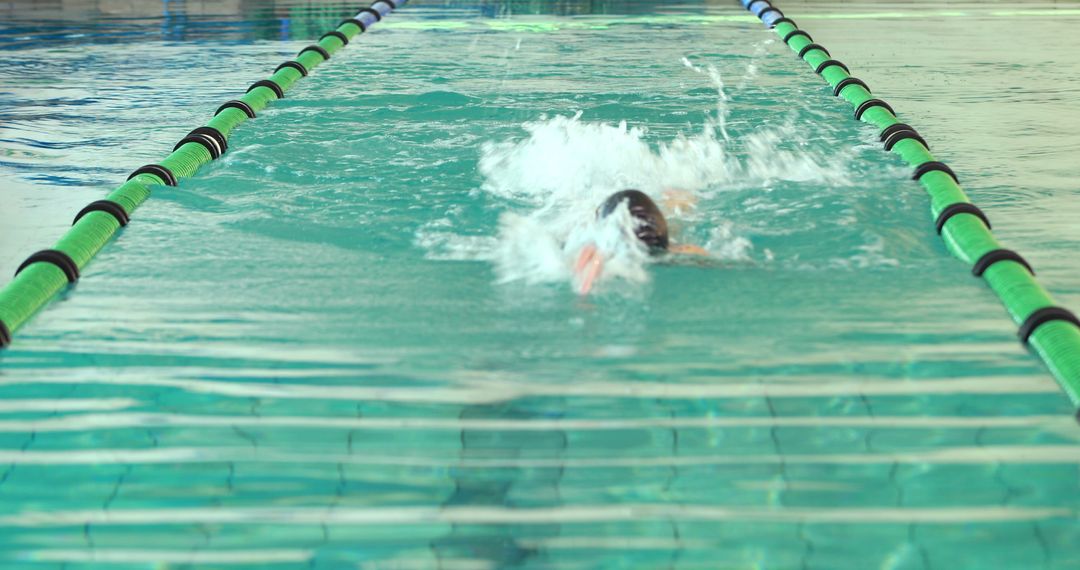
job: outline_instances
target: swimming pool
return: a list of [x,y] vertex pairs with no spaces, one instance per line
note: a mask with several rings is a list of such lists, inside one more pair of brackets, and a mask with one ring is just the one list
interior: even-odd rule
[[[942,248],[928,220],[925,193],[827,87],[737,4],[590,3],[537,11],[532,3],[409,3],[232,135],[230,151],[177,188],[160,188],[69,293],[37,315],[0,359],[4,567],[69,568],[122,566],[444,568],[557,567],[1068,568],[1076,565],[1077,433],[1070,406],[1037,359],[1021,349],[997,299]],[[11,12],[0,39],[14,65],[0,69],[4,196],[0,286],[26,254],[59,236],[77,210],[162,153],[218,106],[335,24],[352,6],[330,3],[263,4],[238,8],[170,2],[142,16],[110,16],[94,3],[62,20],[47,11]],[[1068,158],[1077,151],[1073,43],[1066,31],[1079,14],[1050,5],[784,4],[786,9],[916,124],[963,178],[969,195],[993,217],[996,234],[1026,255],[1064,306],[1080,306],[1076,191]],[[700,265],[650,265],[578,299],[566,277],[544,264],[552,204],[584,209],[620,185],[677,186],[700,194],[700,207],[680,220],[683,239],[706,245],[718,260]]]

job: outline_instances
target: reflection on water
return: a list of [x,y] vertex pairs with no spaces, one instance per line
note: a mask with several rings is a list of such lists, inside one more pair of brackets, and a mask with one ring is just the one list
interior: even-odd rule
[[[925,194],[817,78],[733,2],[666,4],[633,2],[412,2],[234,134],[228,154],[176,188],[159,189],[67,295],[35,318],[0,363],[0,566],[24,568],[218,567],[405,568],[1073,568],[1076,559],[1078,435],[1068,404],[1036,359],[1021,349],[997,300],[945,254],[929,224]],[[156,161],[182,135],[356,6],[333,2],[100,2],[0,5],[0,47],[14,57],[0,71],[0,283],[22,257],[61,233],[81,206],[115,186],[135,166]],[[923,132],[989,212],[1005,241],[1034,259],[1042,277],[1066,305],[1078,305],[1076,190],[1068,159],[1076,149],[1071,28],[1078,16],[1046,4],[1011,13],[1007,4],[938,5],[858,5],[858,22],[834,18],[852,4],[801,3],[788,11]],[[551,194],[578,196],[619,176],[692,186],[702,194],[700,210],[679,229],[698,243],[744,240],[746,261],[728,266],[649,265],[647,281],[579,300],[562,284],[501,282],[495,266],[476,251],[499,236],[501,214],[528,216]]]
[[[0,49],[31,47],[34,43],[46,41],[51,45],[84,45],[88,43],[123,43],[153,41],[233,41],[310,39],[317,37],[337,24],[343,16],[355,12],[355,3],[338,0],[303,1],[293,0],[170,0],[139,2],[104,0],[26,0],[0,3]],[[656,10],[655,2],[645,0],[513,0],[433,1],[415,0],[409,3],[412,10],[428,8],[457,17],[508,17],[546,14],[564,16],[603,14],[653,14]],[[722,0],[698,0],[679,4],[668,9],[692,14],[708,6],[728,6]]]

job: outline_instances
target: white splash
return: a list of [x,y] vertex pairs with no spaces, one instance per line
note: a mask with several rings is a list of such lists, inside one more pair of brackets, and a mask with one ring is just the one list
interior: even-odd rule
[[[681,61],[685,67],[694,71],[699,74],[706,74],[717,89],[718,98],[716,105],[716,118],[717,126],[725,141],[730,141],[730,137],[726,129],[726,123],[728,112],[728,98],[725,92],[723,80],[719,70],[714,66],[710,64],[704,69],[694,65],[688,58],[683,57]],[[752,71],[748,69],[748,74]]]
[[[712,66],[700,67],[683,58],[683,66],[708,78],[718,91],[716,107],[697,133],[681,134],[666,142],[649,143],[647,128],[622,121],[615,124],[582,120],[582,111],[570,116],[545,117],[523,124],[524,137],[483,143],[478,168],[484,179],[481,190],[507,204],[495,237],[458,236],[448,218],[430,223],[418,230],[415,243],[427,250],[429,258],[485,260],[494,265],[499,283],[518,281],[528,283],[563,282],[574,286],[573,265],[583,246],[594,243],[605,257],[604,270],[598,288],[617,279],[640,283],[648,280],[647,264],[655,260],[633,236],[633,221],[625,207],[616,215],[597,221],[596,208],[612,193],[633,187],[651,196],[664,209],[664,192],[674,188],[700,202],[697,211],[677,212],[674,226],[705,222],[711,226],[706,243],[699,243],[717,260],[751,260],[754,246],[722,213],[708,211],[707,200],[730,190],[768,186],[778,180],[823,182],[833,185],[849,185],[847,171],[835,161],[825,161],[803,150],[805,137],[790,124],[758,128],[734,139],[727,130],[727,115],[733,111],[719,71]],[[756,70],[750,67],[744,80],[752,77]],[[764,261],[771,258],[771,252],[759,256]],[[670,223],[672,210],[665,209]]]

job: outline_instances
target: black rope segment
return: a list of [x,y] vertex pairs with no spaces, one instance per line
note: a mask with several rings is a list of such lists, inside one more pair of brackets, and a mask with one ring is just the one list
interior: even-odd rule
[[189,134],[192,135],[200,134],[208,136],[216,142],[220,146],[222,154],[228,149],[227,139],[218,129],[208,126],[203,126],[192,130]]
[[298,53],[298,57],[309,51],[314,51],[320,54],[325,62],[330,59],[330,55],[325,49],[317,45],[313,44],[304,48]]
[[812,42],[813,38],[806,32],[802,30],[797,29],[789,33],[783,38],[783,42],[788,45],[791,39],[797,36],[803,36],[808,40]]
[[[770,7],[763,10],[759,13],[757,15],[760,19],[764,19],[765,15],[771,12],[775,12],[782,17],[784,13],[778,9],[774,7],[770,6]],[[770,27],[770,29],[775,28],[775,21]]]
[[865,101],[858,106],[855,111],[854,118],[857,120],[861,120],[862,115],[871,108],[876,107],[881,107],[886,109],[895,116],[896,114],[890,105],[881,99],[870,99]]
[[946,223],[955,215],[964,213],[973,215],[979,218],[985,225],[988,230],[992,229],[991,223],[983,211],[974,204],[961,202],[952,204],[943,209],[939,214],[935,221],[936,232],[940,235]]
[[790,23],[793,27],[797,27],[796,22],[789,18],[785,16],[777,19],[773,23],[772,27],[776,27],[782,23]]
[[894,132],[887,138],[884,144],[884,149],[887,151],[891,151],[894,146],[902,140],[909,139],[913,139],[919,142],[929,151],[929,145],[917,132],[912,129],[903,129]]
[[129,221],[129,217],[127,213],[121,205],[110,200],[99,200],[89,204],[77,213],[71,225],[77,224],[82,217],[92,212],[99,211],[107,213],[114,217],[121,227],[126,226]]
[[904,123],[897,123],[884,128],[880,134],[879,141],[884,142],[895,132],[903,130],[907,130],[916,131],[913,127]]
[[348,45],[349,41],[347,36],[339,31],[333,30],[322,35],[319,39],[319,42],[328,37],[334,37],[338,39],[343,42],[343,45]]
[[1007,260],[1016,262],[1024,266],[1033,277],[1035,272],[1027,261],[1015,251],[1007,249],[995,249],[986,253],[978,259],[972,268],[972,274],[977,277],[981,277],[989,267],[998,262]]
[[152,174],[163,180],[166,185],[173,186],[177,186],[178,182],[174,174],[168,169],[158,164],[149,164],[141,167],[132,172],[126,180],[130,180],[140,174]]
[[219,114],[224,110],[230,108],[235,108],[244,112],[248,117],[252,119],[256,118],[256,114],[252,107],[245,102],[238,100],[230,100],[223,104],[216,110],[215,115]]
[[338,27],[347,23],[355,25],[360,29],[361,33],[366,32],[366,27],[363,22],[355,18],[348,18],[343,20],[339,23]]
[[297,71],[305,78],[308,74],[308,70],[299,62],[290,60],[283,63],[276,67],[274,71],[275,74],[282,69],[287,68],[293,69]]
[[53,249],[39,251],[33,254],[20,264],[15,273],[16,276],[27,267],[34,263],[41,262],[49,263],[59,268],[65,275],[69,283],[73,283],[79,279],[79,271],[77,266],[70,256],[61,251]]
[[396,4],[393,0],[379,0],[377,1],[382,2],[390,6],[392,10],[396,10],[398,8]]
[[359,10],[359,13],[370,13],[376,18],[376,22],[381,21],[382,16],[380,12],[369,7],[365,8]]
[[832,57],[828,50],[824,47],[820,45],[815,43],[811,43],[803,48],[798,52],[798,56],[801,60],[805,54],[812,50],[816,49],[823,52],[827,55],[825,56]]
[[189,134],[177,143],[174,147],[174,152],[186,143],[196,143],[201,145],[209,152],[212,160],[219,158],[222,152],[222,150],[215,139],[205,134]]
[[0,319],[0,348],[10,345],[12,341],[12,337],[11,332],[8,326]]
[[840,81],[835,88],[833,92],[834,96],[839,96],[842,92],[844,88],[850,85],[859,85],[869,93],[872,92],[866,83],[859,79],[854,77],[849,77]]
[[1066,321],[1080,328],[1080,320],[1073,313],[1062,307],[1047,307],[1034,311],[1021,325],[1018,331],[1018,335],[1022,343],[1027,344],[1031,336],[1036,330],[1041,325],[1051,321]]
[[771,3],[767,0],[755,0],[746,6],[747,10],[756,15],[757,13],[754,8],[756,4],[762,3],[766,6],[771,7]]
[[265,87],[271,89],[275,94],[278,100],[284,98],[284,93],[281,87],[276,83],[270,80],[259,80],[251,85],[247,90],[248,93],[258,87]]
[[846,72],[850,74],[850,69],[843,63],[837,60],[829,59],[822,63],[815,69],[815,73],[820,75],[827,67],[832,66],[838,66],[842,68]]
[[949,175],[959,185],[959,181],[957,175],[953,172],[951,168],[942,162],[936,161],[929,161],[918,166],[915,170],[912,179],[917,181],[920,180],[923,175],[933,171],[940,171]]

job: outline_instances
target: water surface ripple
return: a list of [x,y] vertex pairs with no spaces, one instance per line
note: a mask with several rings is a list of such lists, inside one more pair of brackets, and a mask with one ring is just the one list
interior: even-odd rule
[[[1080,561],[1077,489],[1080,443],[1070,406],[1035,356],[1023,351],[997,298],[946,252],[931,227],[926,195],[843,102],[735,2],[527,2],[411,2],[233,134],[229,153],[177,188],[160,188],[69,291],[34,318],[0,362],[0,567],[21,569],[130,568],[802,568],[806,569],[1075,568]],[[13,2],[0,7],[0,174],[0,285],[26,254],[51,244],[85,203],[100,198],[137,166],[157,161],[184,134],[332,25],[351,7],[339,2],[172,2],[162,4],[70,2]],[[994,221],[997,235],[1032,261],[1045,283],[1066,306],[1080,307],[1080,206],[1070,160],[1077,150],[1076,10],[1054,4],[884,4],[843,2],[784,7],[924,134]],[[675,186],[696,196],[698,207],[675,218],[679,239],[707,247],[712,257],[697,263],[646,263],[632,258],[586,299],[575,296],[564,251],[602,196],[628,184],[656,193]]]

